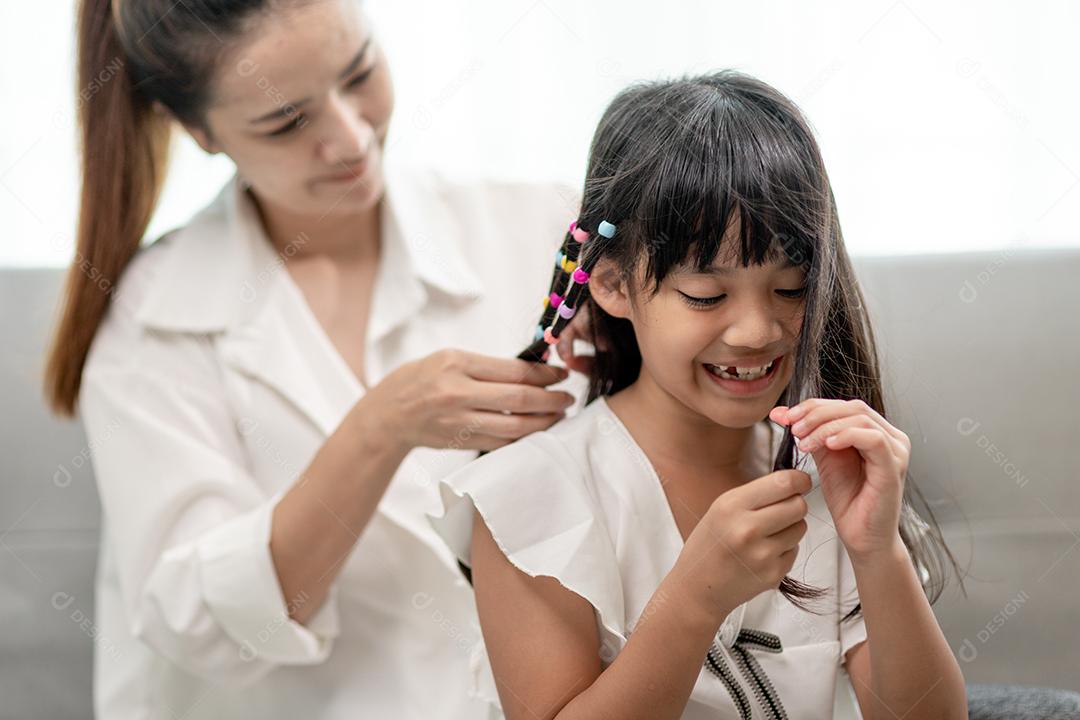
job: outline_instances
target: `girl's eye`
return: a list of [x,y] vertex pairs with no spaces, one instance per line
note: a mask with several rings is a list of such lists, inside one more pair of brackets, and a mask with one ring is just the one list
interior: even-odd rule
[[787,298],[796,299],[803,297],[807,290],[806,286],[801,288],[788,290],[776,290],[777,294]]
[[703,298],[695,297],[679,291],[679,293],[690,306],[699,308],[710,307],[716,304],[726,297],[726,295],[722,295]]
[[296,129],[300,128],[307,124],[307,119],[302,113],[298,113],[293,116],[287,124],[267,134],[268,137],[278,137],[289,133]]

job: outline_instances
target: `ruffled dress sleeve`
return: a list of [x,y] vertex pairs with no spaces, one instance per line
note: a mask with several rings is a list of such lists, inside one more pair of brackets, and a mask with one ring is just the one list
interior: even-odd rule
[[[478,510],[501,551],[515,567],[530,576],[550,576],[594,606],[601,637],[600,655],[606,666],[626,643],[624,600],[614,546],[591,488],[591,471],[585,461],[571,457],[562,441],[543,431],[488,454],[442,480],[439,487],[443,510],[442,516],[427,516],[433,527],[463,564],[471,568],[470,549],[474,515]],[[469,694],[498,705],[498,696],[482,639],[472,651],[473,686]]]

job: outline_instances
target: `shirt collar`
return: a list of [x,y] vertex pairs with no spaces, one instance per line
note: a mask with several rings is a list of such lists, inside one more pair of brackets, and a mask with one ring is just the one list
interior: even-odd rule
[[[142,324],[160,329],[193,332],[221,331],[250,319],[276,273],[283,271],[283,260],[266,237],[245,181],[234,173],[215,199],[184,227],[169,234],[141,252],[162,252],[161,269],[135,316]],[[429,289],[460,301],[481,299],[484,288],[464,254],[465,232],[434,175],[388,169],[382,205],[382,255],[376,284],[390,292],[372,308],[373,337],[387,332],[409,316],[397,317],[403,310],[413,311],[429,299]]]

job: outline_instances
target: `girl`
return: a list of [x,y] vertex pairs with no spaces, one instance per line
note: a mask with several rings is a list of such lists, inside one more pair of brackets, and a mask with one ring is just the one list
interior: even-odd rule
[[[82,0],[79,32],[79,86],[96,88],[81,104],[83,186],[77,251],[47,373],[47,397],[60,413],[82,415],[104,514],[94,624],[108,642],[95,645],[94,705],[102,718],[475,718],[485,707],[465,694],[469,668],[463,646],[479,636],[473,594],[422,515],[439,501],[433,481],[485,450],[551,425],[573,398],[548,387],[563,377],[557,369],[504,359],[517,347],[528,276],[544,283],[543,241],[561,228],[566,202],[551,186],[463,184],[391,168],[383,153],[394,102],[388,62],[356,0]],[[215,201],[178,231],[139,249],[166,167],[166,151],[173,126],[185,128],[208,152],[227,154],[238,170]],[[506,240],[511,224],[521,245]]]
[[910,443],[886,418],[872,333],[841,236],[833,198],[817,144],[797,107],[770,86],[737,72],[633,86],[616,97],[599,124],[592,146],[581,213],[566,239],[533,354],[552,344],[587,302],[596,354],[590,374],[589,404],[579,414],[473,463],[441,482],[445,513],[431,522],[472,572],[491,675],[478,645],[473,690],[514,718],[831,718],[843,667],[864,718],[966,718],[965,684],[926,599],[940,593],[947,555],[936,528],[920,520],[903,496],[916,497],[906,478]]

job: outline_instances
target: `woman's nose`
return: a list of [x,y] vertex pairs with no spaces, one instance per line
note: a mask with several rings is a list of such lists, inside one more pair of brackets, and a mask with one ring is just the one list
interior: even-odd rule
[[330,165],[341,164],[351,164],[364,160],[375,138],[375,130],[364,118],[358,107],[347,98],[335,94],[329,101],[327,110],[318,129],[319,149],[323,161]]

